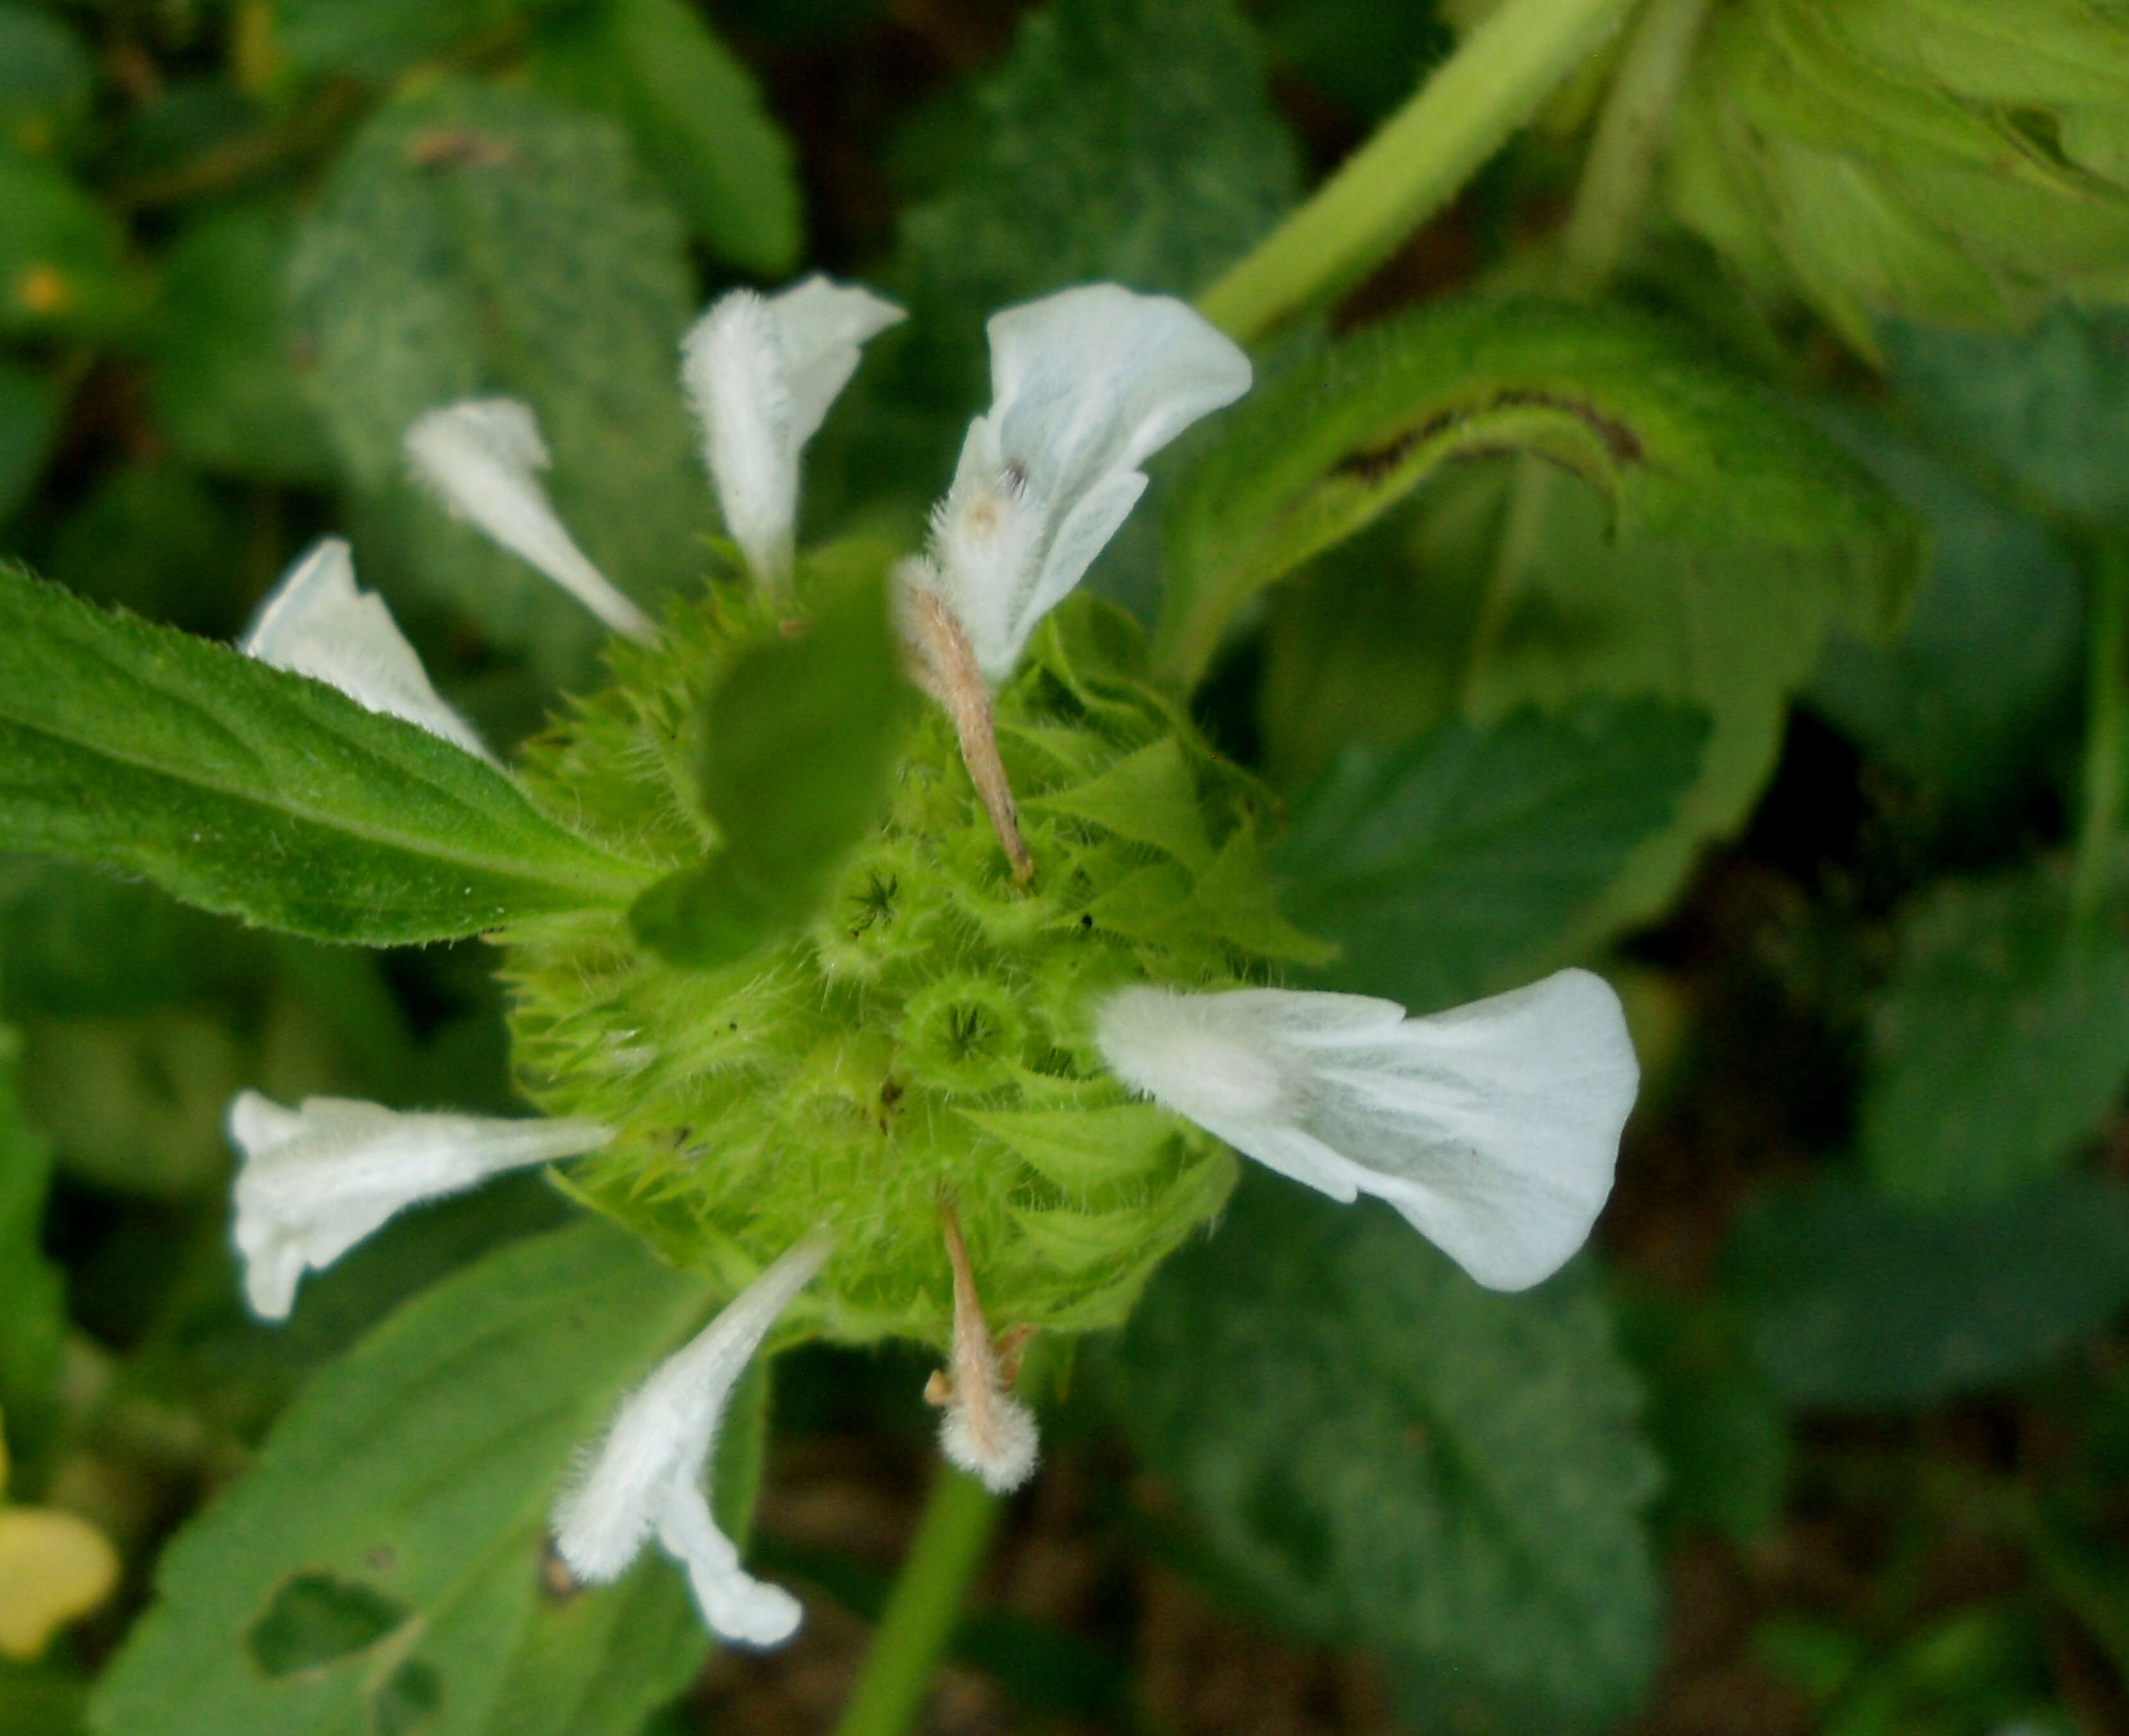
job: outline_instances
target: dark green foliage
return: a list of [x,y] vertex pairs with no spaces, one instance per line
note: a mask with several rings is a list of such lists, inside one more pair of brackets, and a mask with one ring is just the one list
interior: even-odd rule
[[768,115],[750,72],[707,28],[698,12],[678,0],[592,0],[543,34],[536,60],[536,77],[543,88],[581,107],[611,116],[629,131],[641,160],[698,235],[720,259],[752,273],[772,278],[791,271],[798,262],[801,242],[799,197],[790,147]]
[[2129,938],[2118,909],[2083,918],[2072,911],[2066,888],[2052,873],[2027,871],[1984,883],[1946,880],[1920,901],[1902,921],[1900,963],[1874,1015],[1873,1064],[1862,1101],[1861,1142],[1874,1177],[1889,1191],[1917,1200],[1984,1199],[2063,1164],[2097,1129],[2129,1079]]
[[1554,717],[1526,710],[1484,731],[1455,721],[1392,754],[1354,742],[1295,806],[1292,827],[1275,857],[1285,911],[1304,929],[1341,944],[1342,956],[1319,974],[1326,986],[1397,998],[1413,1011],[1426,1012],[1503,987],[1540,965],[1583,908],[1610,883],[1635,845],[1665,823],[1696,773],[1708,724],[1698,710],[1659,702],[1584,699]]
[[1655,1662],[1658,1595],[1640,1519],[1659,1482],[1655,1462],[1637,1433],[1636,1385],[1612,1351],[1607,1310],[1584,1270],[1516,1297],[1483,1292],[1386,1209],[1333,1206],[1283,1180],[1251,1176],[1210,1244],[1176,1256],[1150,1286],[1115,1359],[1119,1402],[1141,1453],[1186,1496],[1198,1534],[1222,1572],[1273,1618],[1332,1639],[1368,1642],[1476,1700],[1535,1708],[1547,1729],[1598,1724],[1631,1705]]
[[1797,1404],[1845,1409],[1917,1406],[2037,1374],[2129,1302],[2129,1196],[2118,1186],[2088,1178],[2057,1178],[2000,1201],[1925,1209],[1883,1200],[1846,1181],[1831,1177],[1806,1191],[1781,1193],[1739,1225],[1730,1253],[1752,1351],[1784,1397]]

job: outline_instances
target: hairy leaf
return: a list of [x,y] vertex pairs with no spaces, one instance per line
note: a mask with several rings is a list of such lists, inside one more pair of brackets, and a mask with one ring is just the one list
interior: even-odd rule
[[321,939],[387,944],[471,935],[522,917],[621,902],[640,889],[647,875],[546,820],[504,773],[409,724],[367,711],[335,690],[172,630],[94,608],[56,587],[0,568],[0,830],[17,849],[143,875],[189,903]]
[[2060,1165],[2096,1132],[2129,1080],[2129,939],[2120,910],[2080,920],[2057,878],[2041,869],[1984,882],[1943,881],[1902,918],[1900,964],[1874,1015],[1872,1062],[1862,1101],[1861,1145],[1873,1175],[1888,1191],[1919,1201],[1987,1197]]
[[1852,462],[1752,386],[1717,368],[1665,327],[1561,304],[1467,300],[1412,312],[1359,333],[1257,390],[1223,426],[1222,437],[1177,480],[1162,524],[1169,587],[1155,648],[1156,663],[1186,685],[1202,675],[1234,612],[1254,593],[1377,518],[1450,459],[1506,451],[1529,452],[1574,473],[1598,495],[1611,536],[1714,548],[1746,541],[1839,555],[1846,568],[1838,610],[1861,626],[1886,630],[1897,621],[1916,540],[1899,514]]
[[2036,1373],[2078,1337],[2098,1330],[2129,1301],[2129,1191],[2097,1178],[2060,1177],[2000,1200],[1925,1210],[1888,1200],[1840,1179],[1777,1196],[1737,1227],[1729,1259],[1753,1350],[1768,1373],[1792,1402],[1839,1408],[1917,1407]]
[[594,1438],[621,1394],[703,1314],[701,1292],[608,1225],[587,1222],[496,1253],[407,1306],[312,1385],[281,1419],[255,1467],[170,1547],[158,1574],[158,1599],[97,1692],[91,1725],[110,1736],[151,1729],[165,1736],[292,1736],[398,1728],[432,1736],[632,1736],[642,1719],[691,1674],[704,1644],[683,1591],[666,1564],[646,1561],[613,1588],[558,1596],[544,1559],[547,1513],[574,1453]]
[[790,145],[771,118],[749,70],[707,27],[699,12],[676,0],[598,0],[542,37],[534,72],[542,87],[576,104],[610,115],[628,130],[643,163],[713,254],[744,270],[771,278],[788,273],[797,263],[802,241],[798,189]]
[[2006,477],[2061,510],[2093,518],[2129,521],[2129,468],[2121,459],[2129,437],[2129,314],[2060,306],[2023,333],[2001,335],[1894,324],[1883,335],[1894,381],[1936,433],[1978,455]]
[[1388,996],[1423,1013],[1498,989],[1540,963],[1583,908],[1609,884],[1636,844],[1666,822],[1697,773],[1708,722],[1698,709],[1659,701],[1590,698],[1553,716],[1525,710],[1484,730],[1454,721],[1393,753],[1352,743],[1296,806],[1292,828],[1275,855],[1283,908],[1302,928],[1341,944],[1343,954],[1320,976],[1326,987]]
[[1386,1209],[1336,1206],[1269,1177],[1248,1177],[1212,1242],[1175,1256],[1155,1278],[1128,1327],[1116,1364],[1125,1416],[1147,1462],[1177,1485],[1216,1562],[1271,1616],[1330,1639],[1364,1642],[1481,1693],[1538,1708],[1530,1729],[1597,1722],[1629,1707],[1655,1661],[1659,1595],[1641,1515],[1657,1485],[1656,1465],[1636,1431],[1636,1388],[1612,1348],[1609,1318],[1585,1268],[1515,1297],[1481,1291]]
[[342,155],[300,237],[291,271],[298,339],[315,352],[315,393],[347,473],[374,506],[369,527],[408,543],[417,577],[469,612],[498,640],[534,649],[551,678],[579,675],[604,633],[574,600],[406,486],[401,440],[417,416],[465,396],[513,396],[530,403],[555,461],[545,483],[559,513],[588,554],[625,591],[646,600],[700,571],[693,538],[712,515],[677,378],[678,343],[695,300],[678,220],[647,182],[616,126],[519,91],[447,82],[379,112]]

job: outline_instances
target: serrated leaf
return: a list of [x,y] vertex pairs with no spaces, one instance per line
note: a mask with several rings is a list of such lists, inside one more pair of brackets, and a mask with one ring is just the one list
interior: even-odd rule
[[2002,1199],[1930,1210],[1901,1205],[1841,1179],[1778,1196],[1736,1227],[1728,1260],[1755,1355],[1792,1402],[1841,1409],[1916,1408],[2036,1373],[2079,1336],[2098,1330],[2129,1301],[2129,1193],[2097,1177],[2056,1177]]
[[303,391],[288,329],[283,290],[297,221],[293,207],[262,202],[216,212],[182,234],[165,258],[163,297],[154,335],[155,366],[151,384],[157,416],[178,450],[194,464],[275,481],[317,483],[332,479],[335,460],[316,407]]
[[2001,505],[1952,467],[1874,425],[1856,422],[1842,431],[1898,497],[1919,514],[1931,532],[1931,561],[1909,619],[1896,640],[1878,647],[1836,629],[1803,699],[1872,755],[1973,810],[2006,791],[2032,760],[2042,735],[2074,687],[2081,649],[2084,607],[2077,564],[2060,539],[2042,524]]
[[0,832],[19,849],[139,874],[198,906],[321,939],[382,945],[472,935],[519,917],[624,902],[642,887],[647,873],[585,842],[542,816],[504,773],[411,725],[366,711],[336,691],[177,631],[95,608],[54,587],[0,568]]
[[1580,911],[1611,882],[1636,845],[1668,821],[1696,774],[1709,727],[1703,712],[1662,701],[1586,698],[1554,715],[1524,710],[1484,730],[1455,721],[1393,753],[1353,743],[1295,806],[1291,829],[1274,855],[1283,907],[1303,927],[1340,943],[1343,954],[1318,975],[1325,986],[1393,998],[1422,1013],[1496,991],[1542,962]]
[[1887,1191],[1917,1201],[1989,1197],[2062,1164],[2094,1134],[2129,1081],[2129,938],[2118,911],[2081,920],[2059,879],[2041,868],[1988,882],[1943,881],[1902,916],[1900,963],[1874,1014],[1871,1063],[1862,1094],[1860,1142],[1871,1174]]
[[42,1253],[41,1234],[50,1168],[50,1150],[21,1120],[17,1087],[20,1044],[14,1030],[0,1025],[0,1269],[8,1275],[0,1291],[0,1414],[5,1416],[9,1439],[18,1453],[28,1450],[50,1421],[66,1320],[62,1275]]
[[1979,457],[2002,474],[2060,510],[2098,519],[2129,522],[2129,466],[2122,457],[2129,443],[2129,313],[2060,306],[2025,332],[2005,335],[1892,324],[1881,334],[1892,376],[1903,395],[1941,439]]
[[695,299],[677,218],[645,178],[617,126],[520,91],[447,82],[379,112],[343,153],[300,237],[290,272],[297,332],[315,355],[314,392],[348,476],[410,550],[417,578],[471,614],[498,641],[534,649],[550,678],[577,675],[604,634],[579,603],[407,486],[400,441],[422,412],[465,396],[507,395],[530,403],[555,460],[545,481],[559,513],[586,552],[623,590],[645,602],[699,571],[693,537],[712,513],[677,378],[677,345]]
[[1279,1180],[1248,1177],[1212,1241],[1171,1258],[1135,1313],[1117,1356],[1117,1396],[1139,1451],[1184,1497],[1214,1561],[1265,1612],[1307,1633],[1369,1646],[1545,1709],[1541,1729],[1598,1722],[1631,1706],[1654,1664],[1658,1638],[1658,1590],[1641,1515],[1656,1488],[1655,1464],[1636,1432],[1636,1390],[1612,1347],[1609,1320],[1585,1268],[1517,1297],[1480,1291],[1388,1210],[1331,1204]]
[[645,1562],[617,1586],[556,1600],[545,1570],[548,1510],[574,1454],[594,1437],[622,1392],[704,1312],[701,1291],[607,1225],[588,1222],[496,1253],[413,1301],[312,1383],[282,1419],[252,1469],[169,1548],[158,1574],[158,1603],[136,1628],[93,1701],[91,1727],[110,1736],[151,1729],[162,1736],[295,1736],[399,1727],[434,1736],[512,1736],[550,1726],[505,1721],[576,1710],[569,1736],[626,1736],[691,1673],[703,1643],[679,1624],[686,1600],[664,1562]]
[[1451,459],[1509,450],[1532,453],[1577,474],[1598,497],[1611,537],[1710,547],[1750,540],[1792,549],[1830,552],[1853,568],[1840,603],[1861,628],[1890,629],[1906,597],[1902,577],[1917,554],[1913,530],[1855,464],[1750,383],[1728,373],[1669,330],[1638,319],[1561,304],[1467,300],[1424,308],[1361,331],[1260,388],[1222,422],[1221,436],[1175,482],[1161,525],[1169,583],[1155,647],[1155,665],[1186,686],[1201,677],[1236,611],[1256,592],[1372,522]]
[[631,922],[641,939],[673,962],[705,969],[730,963],[803,925],[815,913],[846,854],[878,817],[910,694],[890,616],[885,563],[875,561],[860,582],[846,585],[815,611],[800,634],[764,640],[741,653],[703,703],[697,769],[703,806],[722,835],[707,859],[651,887],[632,908]]
[[570,102],[609,115],[628,130],[644,164],[713,254],[743,270],[769,278],[793,270],[802,245],[799,193],[790,145],[769,113],[750,70],[707,29],[699,12],[674,0],[598,0],[543,36],[534,59],[534,76],[542,88]]

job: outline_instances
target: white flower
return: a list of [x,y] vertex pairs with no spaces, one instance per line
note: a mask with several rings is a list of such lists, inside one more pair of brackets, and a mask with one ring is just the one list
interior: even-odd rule
[[798,1629],[802,1612],[796,1600],[780,1588],[755,1580],[741,1568],[736,1548],[717,1526],[700,1482],[731,1391],[770,1328],[827,1257],[828,1244],[817,1236],[792,1248],[727,1306],[693,1341],[667,1360],[621,1405],[600,1447],[558,1504],[555,1516],[555,1546],[579,1580],[599,1584],[619,1577],[650,1537],[683,1564],[707,1625],[726,1640],[763,1647],[780,1643]]
[[484,759],[490,757],[473,726],[436,693],[413,649],[404,639],[382,598],[357,588],[349,545],[340,538],[328,536],[293,564],[255,614],[239,647],[244,654],[274,667],[331,685],[369,711],[401,718]]
[[412,467],[449,509],[566,589],[612,630],[640,640],[651,636],[649,619],[603,574],[579,547],[555,514],[536,478],[552,461],[529,407],[512,399],[465,400],[426,411],[409,427],[402,442]]
[[703,427],[705,464],[715,485],[726,526],[761,583],[775,592],[788,585],[793,564],[801,451],[858,365],[862,343],[907,316],[903,310],[864,291],[815,275],[769,298],[744,289],[723,296],[698,320],[683,341],[683,379]]
[[1138,467],[1195,421],[1241,397],[1252,382],[1245,354],[1186,304],[1103,283],[1074,288],[995,315],[988,322],[993,399],[989,412],[970,424],[950,492],[934,512],[935,583],[960,623],[986,677],[995,683],[1009,677],[1035,625],[1072,590],[1139,499],[1148,480]]
[[611,1130],[586,1120],[499,1120],[450,1114],[400,1112],[365,1101],[311,1096],[293,1111],[250,1090],[231,1101],[226,1129],[242,1159],[236,1184],[235,1240],[245,1263],[246,1292],[256,1313],[269,1320],[286,1317],[304,1271],[323,1269],[406,1206],[460,1191],[497,1173],[593,1150],[610,1142]]
[[1039,1433],[1033,1411],[1010,1392],[1026,1331],[1012,1334],[1003,1350],[993,1339],[984,1317],[957,1211],[943,1201],[939,1210],[955,1287],[950,1372],[935,1372],[924,1391],[928,1401],[942,1408],[939,1442],[947,1459],[997,1495],[1012,1492],[1031,1477],[1039,1460]]
[[1365,1192],[1386,1200],[1485,1287],[1522,1289],[1548,1277],[1582,1244],[1611,1189],[1619,1137],[1634,1098],[1639,1073],[1616,994],[1593,973],[1567,969],[1526,987],[1424,1019],[1410,1019],[1394,1001],[1355,996],[1262,989],[1189,994],[1143,987],[1117,990],[1096,1009],[1097,1043],[1118,1078],[1274,1170],[1346,1202]]

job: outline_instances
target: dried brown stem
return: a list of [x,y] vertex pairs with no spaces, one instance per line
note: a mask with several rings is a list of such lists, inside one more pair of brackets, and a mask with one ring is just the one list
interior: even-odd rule
[[964,635],[942,599],[914,585],[903,587],[901,613],[912,650],[913,670],[919,684],[945,708],[955,724],[964,763],[1008,861],[1015,883],[1024,885],[1032,879],[1036,868],[1018,828],[1017,806],[998,752],[990,691]]

